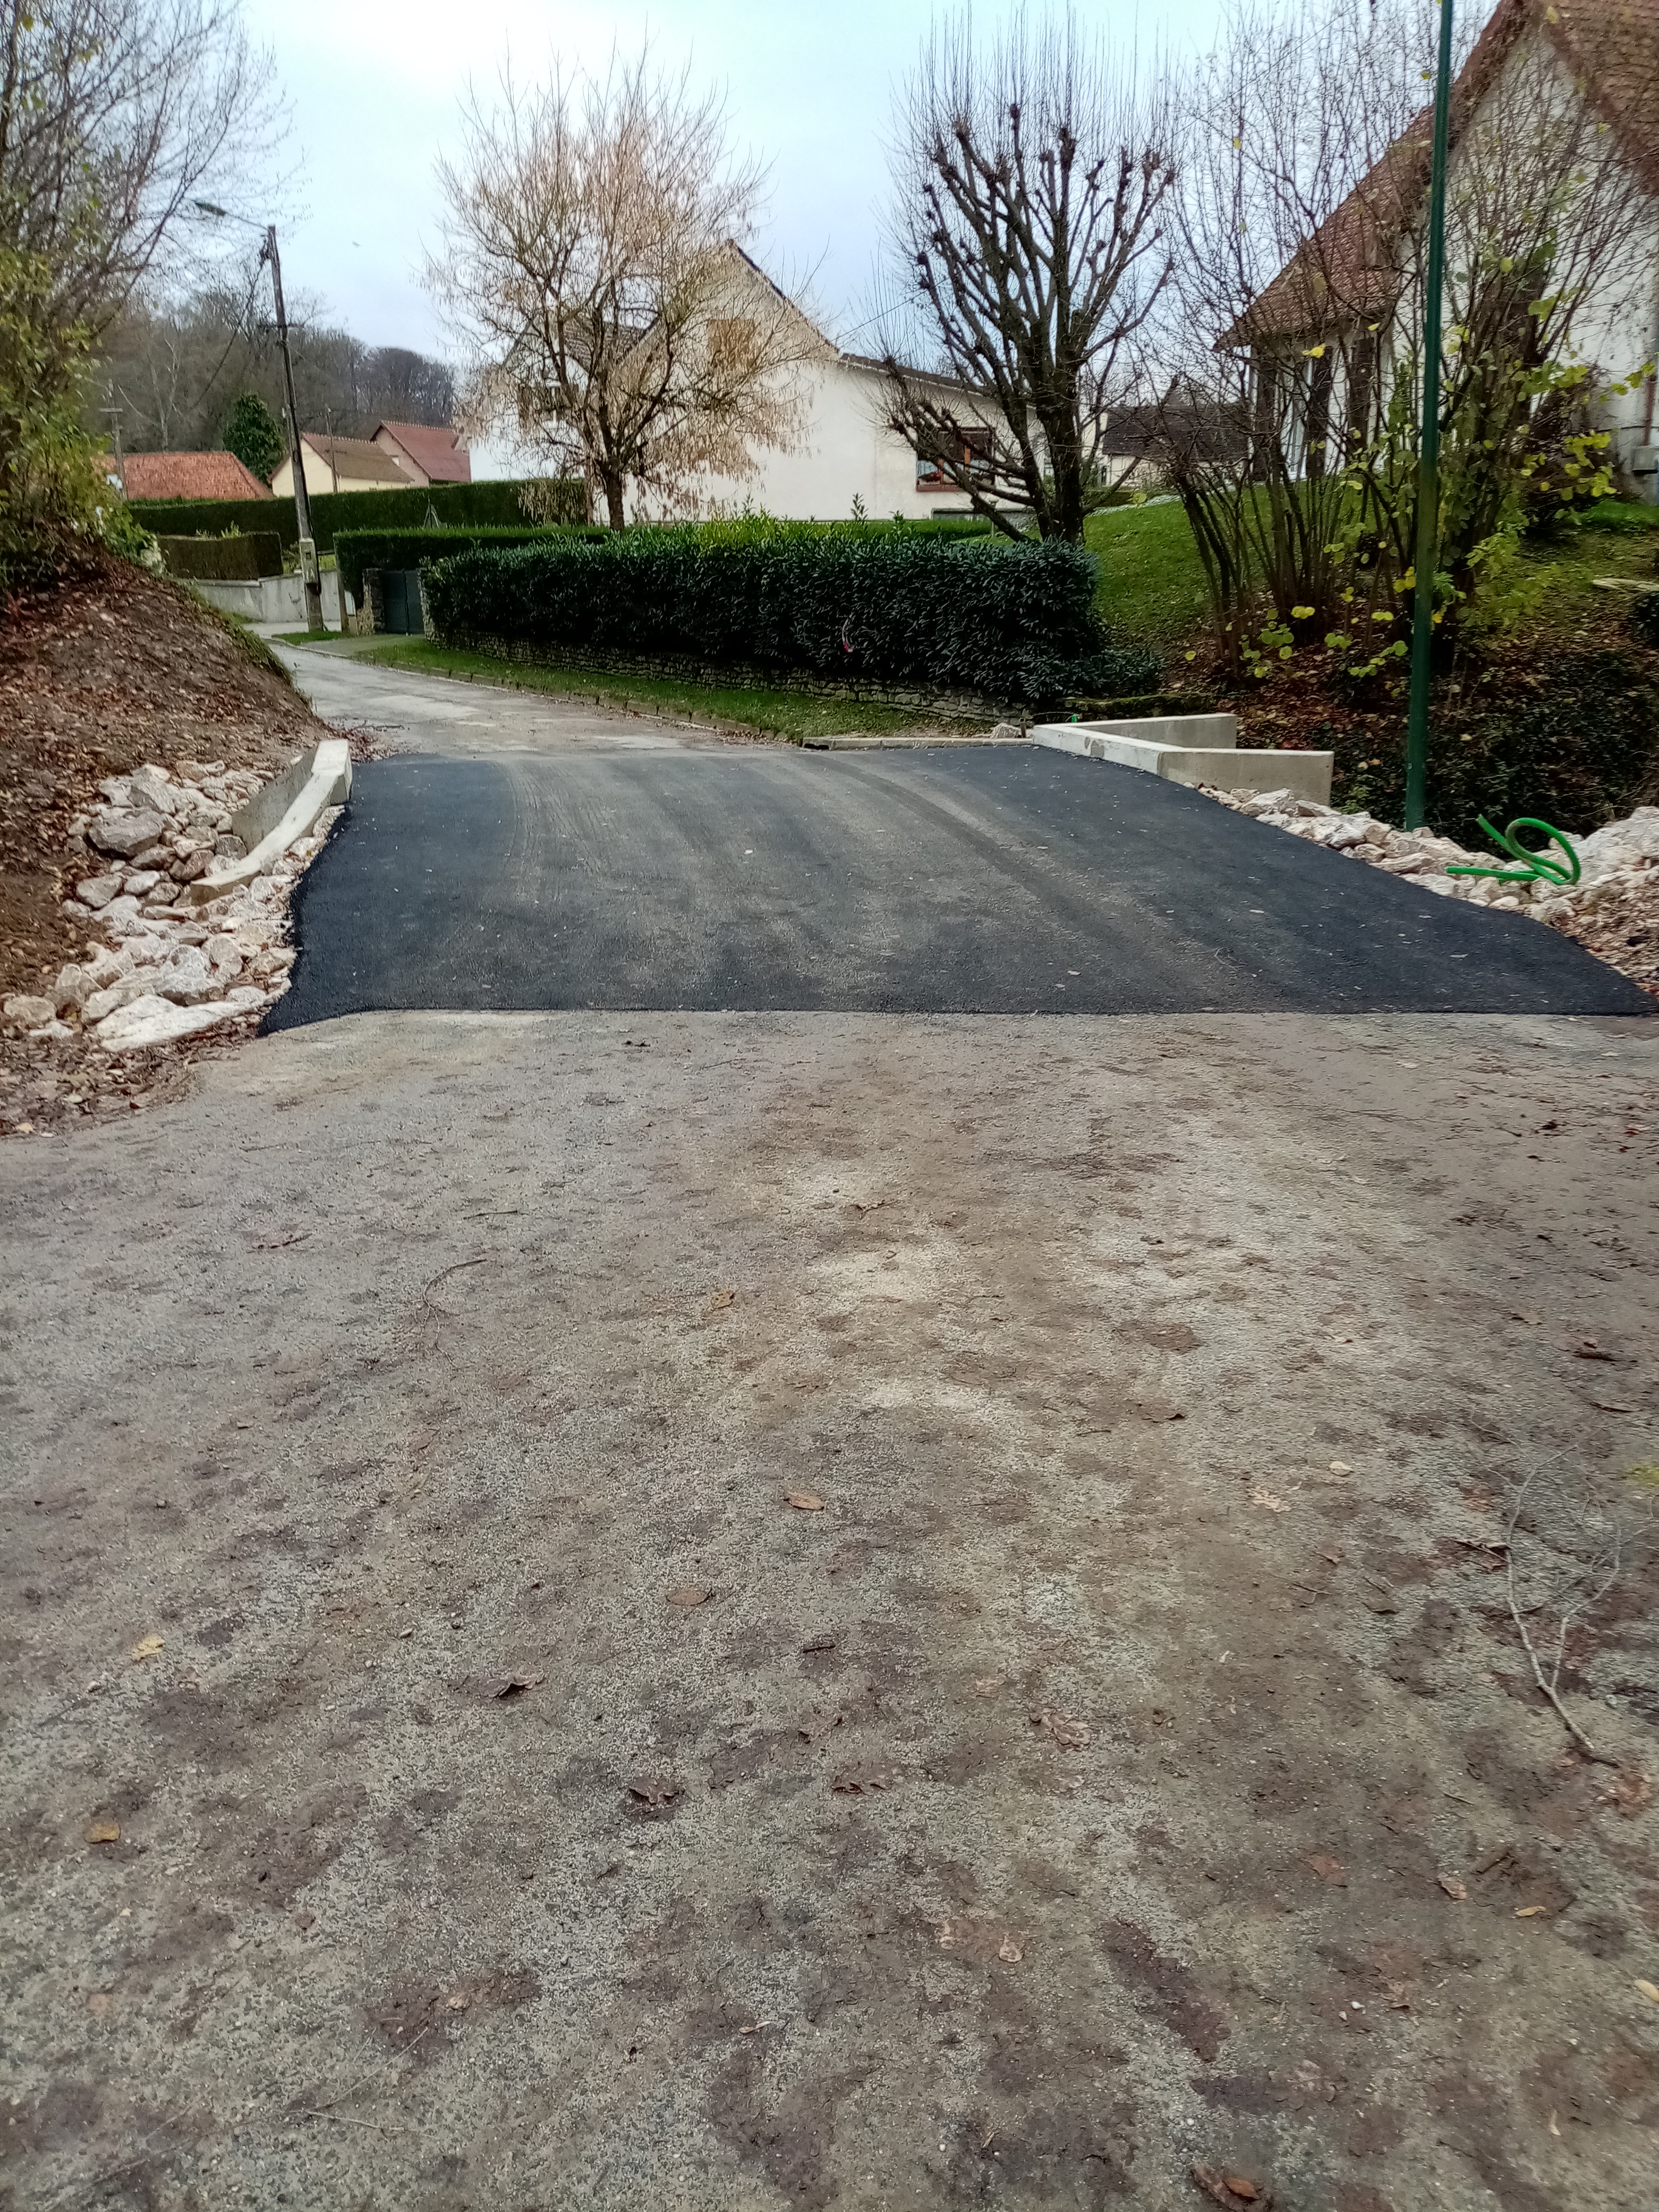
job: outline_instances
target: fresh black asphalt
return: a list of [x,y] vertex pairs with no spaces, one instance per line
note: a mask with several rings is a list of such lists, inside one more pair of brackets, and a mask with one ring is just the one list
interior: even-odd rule
[[362,766],[337,831],[304,881],[296,915],[301,956],[269,1026],[287,1029],[355,1012],[404,1009],[1185,1012],[1441,1011],[1590,1015],[1650,1013],[1646,995],[1574,944],[1521,915],[1474,908],[1304,842],[1143,773],[1026,746],[860,753],[774,750],[596,751],[505,763],[409,755]]

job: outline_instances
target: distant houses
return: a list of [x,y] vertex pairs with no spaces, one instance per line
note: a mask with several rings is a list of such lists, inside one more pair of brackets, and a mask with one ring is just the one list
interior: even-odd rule
[[[338,437],[307,431],[301,434],[307,489],[312,494],[388,490],[471,481],[471,456],[452,428],[382,421],[368,440]],[[294,496],[293,462],[290,455],[274,471],[270,488],[276,496]]]

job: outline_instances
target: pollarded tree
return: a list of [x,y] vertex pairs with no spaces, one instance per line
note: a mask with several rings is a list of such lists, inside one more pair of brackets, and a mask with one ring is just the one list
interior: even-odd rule
[[1173,119],[1161,85],[1079,33],[1073,17],[1032,34],[1021,16],[988,52],[975,45],[966,15],[933,34],[899,106],[890,247],[898,294],[882,337],[890,426],[984,513],[1011,531],[1010,503],[1031,514],[1042,535],[1080,539],[1085,515],[1109,500],[1135,459],[1121,453],[1122,399],[1133,382],[1129,356],[1167,281],[1166,204],[1176,178]]
[[477,432],[505,426],[550,474],[586,473],[614,528],[623,525],[628,493],[666,504],[694,500],[699,477],[752,474],[756,447],[788,447],[799,434],[799,407],[793,372],[823,343],[792,303],[762,278],[735,243],[752,228],[763,179],[758,167],[732,155],[720,100],[693,95],[687,76],[660,77],[646,52],[599,80],[562,76],[526,93],[504,77],[501,101],[488,113],[472,99],[463,110],[464,151],[437,171],[446,207],[444,248],[428,261],[427,280],[467,356],[463,418]]
[[265,401],[256,392],[245,391],[235,400],[227,422],[223,440],[226,449],[242,461],[252,475],[268,485],[286,450],[278,422]]

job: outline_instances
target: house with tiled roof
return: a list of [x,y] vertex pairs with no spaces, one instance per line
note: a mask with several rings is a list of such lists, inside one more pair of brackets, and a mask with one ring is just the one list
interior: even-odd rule
[[410,480],[428,483],[471,483],[471,457],[455,430],[447,427],[382,421],[372,434],[371,442],[392,457],[400,467],[415,472]]
[[[1639,496],[1659,496],[1659,434],[1652,364],[1659,348],[1659,0],[1498,0],[1456,78],[1449,115],[1448,264],[1455,289],[1460,252],[1468,259],[1472,202],[1494,191],[1492,148],[1508,139],[1516,177],[1528,175],[1528,132],[1542,138],[1566,116],[1587,119],[1596,143],[1605,139],[1631,188],[1620,205],[1631,212],[1616,251],[1585,246],[1582,217],[1565,177],[1553,265],[1516,274],[1518,313],[1532,297],[1565,285],[1577,248],[1581,268],[1595,267],[1571,309],[1571,355],[1613,385],[1647,368],[1627,391],[1607,393],[1599,403],[1600,421],[1613,437],[1609,458]],[[1251,353],[1260,381],[1293,374],[1314,386],[1313,422],[1326,420],[1316,391],[1325,380],[1331,428],[1363,413],[1364,398],[1386,390],[1391,363],[1413,343],[1416,303],[1406,274],[1413,234],[1419,230],[1429,185],[1433,116],[1426,107],[1221,338],[1222,347]],[[1483,143],[1486,175],[1472,184],[1467,148]]]
[[[307,489],[311,495],[407,489],[428,481],[416,466],[369,440],[340,437],[307,431],[301,434]],[[272,474],[271,487],[274,495],[292,498],[294,495],[294,463],[289,454]]]
[[119,464],[112,459],[106,464],[111,480],[120,483],[128,500],[231,501],[271,497],[271,493],[234,454],[222,451],[191,453],[141,453],[127,454]]

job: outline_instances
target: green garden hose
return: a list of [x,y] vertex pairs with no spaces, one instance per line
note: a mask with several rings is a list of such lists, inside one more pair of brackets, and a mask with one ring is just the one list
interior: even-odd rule
[[[1580,880],[1579,858],[1565,834],[1537,817],[1516,817],[1501,833],[1483,816],[1478,817],[1480,827],[1494,842],[1522,866],[1514,869],[1448,864],[1446,874],[1490,878],[1510,884],[1540,880],[1567,887]],[[1540,830],[1565,854],[1565,862],[1548,852],[1547,847],[1534,853],[1519,842],[1517,831],[1528,826]]]

